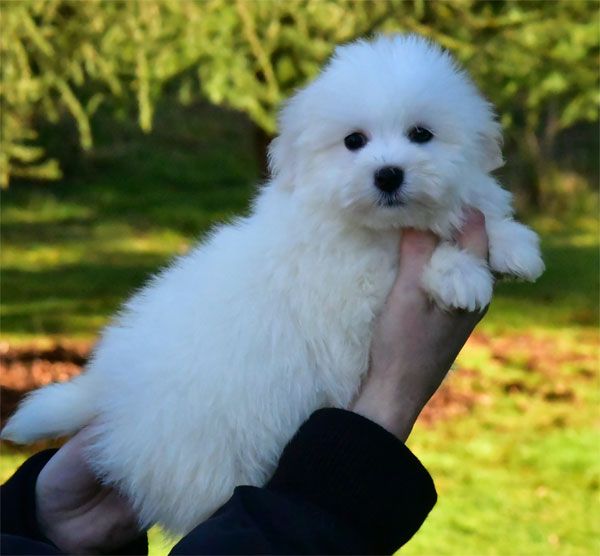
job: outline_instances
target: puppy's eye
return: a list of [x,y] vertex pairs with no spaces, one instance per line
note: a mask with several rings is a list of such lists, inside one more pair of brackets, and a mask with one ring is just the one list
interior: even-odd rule
[[360,149],[366,145],[368,141],[367,137],[363,133],[355,132],[345,137],[344,142],[345,145],[348,150],[353,151]]
[[408,135],[409,140],[414,143],[426,143],[430,141],[434,137],[432,132],[425,128],[420,126],[416,126],[409,130]]

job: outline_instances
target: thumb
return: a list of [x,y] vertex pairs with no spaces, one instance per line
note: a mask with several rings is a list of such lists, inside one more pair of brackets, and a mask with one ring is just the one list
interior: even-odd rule
[[433,252],[437,246],[438,240],[436,236],[430,231],[420,231],[410,228],[402,230],[402,235],[400,243],[400,265],[399,274],[419,280],[424,267],[429,261]]
[[465,221],[459,234],[456,239],[459,246],[476,256],[485,259],[488,257],[488,237],[486,231],[484,214],[478,210],[470,208],[465,213]]

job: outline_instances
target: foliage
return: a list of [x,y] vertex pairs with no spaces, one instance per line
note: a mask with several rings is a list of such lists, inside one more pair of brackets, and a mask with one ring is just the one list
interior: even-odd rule
[[408,1],[358,2],[347,0],[308,2],[297,0],[285,2],[221,2],[217,0],[208,4],[213,8],[205,18],[205,27],[211,35],[211,49],[203,58],[200,68],[202,84],[211,100],[247,111],[260,126],[271,132],[275,130],[274,110],[283,98],[315,74],[336,45],[377,31],[416,32],[433,38],[452,51],[466,64],[485,90],[501,108],[506,125],[519,125],[523,119],[534,128],[539,125],[549,100],[562,109],[555,114],[559,130],[583,119],[596,120],[598,103],[598,54],[599,28],[597,5],[591,2],[483,2],[474,0],[447,2]]
[[201,86],[210,100],[248,113],[254,122],[268,133],[273,134],[276,128],[275,113],[281,101],[316,74],[336,45],[373,33],[397,10],[403,10],[403,2],[395,0],[379,2],[356,2],[349,0],[306,1],[302,0],[251,2],[240,0],[233,2],[215,0],[208,2],[204,25],[211,38],[212,48],[203,55],[199,68]]
[[526,172],[521,172],[532,200],[540,205],[549,202],[539,183],[552,193],[557,134],[581,121],[598,121],[598,60],[600,29],[598,3],[584,0],[547,2],[468,0],[429,2],[422,0],[388,0],[357,2],[352,0],[185,0],[103,1],[45,0],[26,0],[2,3],[0,102],[3,116],[0,163],[0,183],[7,186],[10,176],[58,177],[57,161],[45,158],[42,141],[36,140],[40,122],[56,119],[66,111],[76,122],[82,148],[92,147],[92,117],[102,102],[125,113],[135,105],[142,130],[150,131],[156,102],[169,90],[177,90],[182,101],[191,102],[201,94],[213,102],[243,111],[268,135],[275,133],[275,109],[293,90],[314,76],[337,44],[377,32],[408,31],[430,36],[457,55],[498,108],[509,134],[509,144],[518,151]]
[[[598,432],[596,411],[600,398],[595,387],[598,367],[597,334],[585,335],[579,330],[554,334],[542,330],[515,337],[509,334],[494,337],[491,344],[473,341],[464,349],[447,383],[465,396],[471,393],[475,400],[470,412],[437,423],[432,427],[417,427],[408,443],[434,477],[439,495],[438,503],[419,532],[398,555],[417,555],[520,556],[561,554],[591,556],[600,550],[600,505],[598,496],[600,472],[600,461],[597,456]],[[492,349],[495,343],[503,345],[502,349]]]
[[10,176],[24,176],[52,179],[60,175],[56,160],[43,160],[44,151],[36,144],[38,120],[56,121],[65,111],[76,121],[81,146],[86,150],[92,147],[93,139],[90,120],[101,104],[109,99],[113,105],[127,109],[133,96],[136,101],[141,129],[150,131],[154,106],[165,84],[171,81],[177,74],[197,60],[203,35],[193,26],[200,13],[200,6],[192,2],[178,2],[174,0],[139,2],[88,0],[84,2],[68,0],[25,0],[3,3],[0,22],[3,32],[0,36],[0,54],[2,58],[2,72],[0,78],[0,98],[2,114],[2,137],[0,147],[0,185],[7,186]]

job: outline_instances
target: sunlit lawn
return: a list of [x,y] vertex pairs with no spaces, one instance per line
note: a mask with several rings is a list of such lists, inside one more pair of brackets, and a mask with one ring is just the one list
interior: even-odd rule
[[[463,555],[598,554],[600,550],[599,503],[600,448],[598,431],[599,419],[598,358],[596,334],[578,332],[568,337],[556,332],[531,338],[533,344],[550,351],[548,361],[540,354],[539,368],[530,366],[522,348],[512,360],[498,361],[485,346],[470,345],[463,354],[451,383],[480,394],[475,408],[470,414],[414,431],[410,444],[435,478],[439,493],[438,505],[419,533],[403,552],[407,554]],[[477,370],[474,377],[462,379],[460,371]],[[571,360],[562,362],[557,353]]]
[[[558,223],[538,218],[534,222],[542,232],[547,271],[538,284],[499,284],[494,302],[481,329],[489,341],[506,340],[505,344],[471,343],[464,351],[449,382],[455,389],[469,393],[477,401],[471,410],[432,425],[419,425],[409,442],[435,477],[440,497],[431,517],[403,553],[427,555],[463,555],[596,554],[600,553],[599,466],[600,462],[598,356],[598,231],[594,219]],[[124,124],[117,130],[101,125],[99,152],[73,176],[57,184],[37,185],[17,184],[2,194],[2,331],[5,341],[18,342],[57,337],[92,337],[127,296],[174,254],[184,252],[194,238],[206,232],[212,225],[247,209],[257,172],[249,127],[237,117],[202,107],[160,110],[155,134],[145,137]],[[4,448],[0,463],[1,479],[5,479],[25,455]],[[154,531],[151,545],[155,555],[164,552]]]

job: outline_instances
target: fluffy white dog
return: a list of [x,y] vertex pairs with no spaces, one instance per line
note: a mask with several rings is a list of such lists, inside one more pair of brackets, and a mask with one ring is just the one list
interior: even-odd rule
[[[20,443],[71,434],[90,424],[95,436],[88,455],[100,477],[122,490],[133,502],[144,526],[157,521],[174,533],[185,533],[212,513],[239,484],[260,485],[270,476],[285,444],[310,413],[323,406],[347,407],[367,370],[372,326],[397,275],[399,230],[407,226],[432,230],[442,239],[423,275],[423,287],[441,307],[478,310],[490,303],[494,272],[534,281],[544,270],[535,233],[512,219],[511,196],[488,174],[501,165],[500,130],[491,108],[445,51],[417,36],[393,36],[341,46],[321,74],[282,108],[279,134],[270,147],[271,179],[259,190],[251,215],[224,226],[157,276],[127,303],[115,322],[105,330],[85,373],[67,383],[50,385],[30,395],[5,427],[2,436]],[[484,212],[490,248],[489,263],[461,250],[452,241],[467,205]]]

